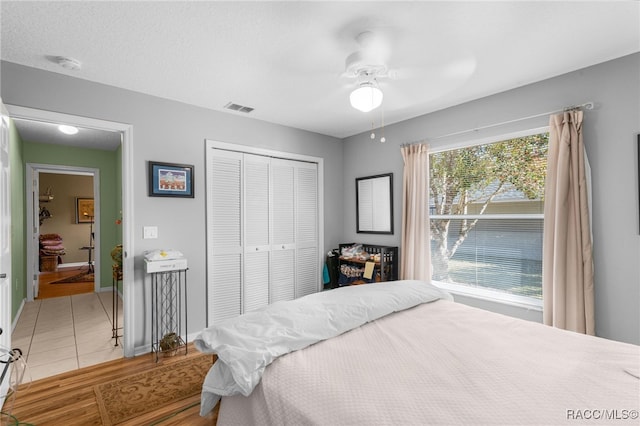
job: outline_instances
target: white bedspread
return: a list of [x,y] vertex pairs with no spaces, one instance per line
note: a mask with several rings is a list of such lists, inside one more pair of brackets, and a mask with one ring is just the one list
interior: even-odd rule
[[637,425],[640,394],[640,347],[574,333],[473,308],[456,303],[437,301],[390,315],[341,335],[276,359],[267,369],[250,397],[239,395],[222,399],[217,425],[495,425],[556,425],[560,424],[617,425]]
[[241,395],[248,396],[259,382],[266,366],[280,356],[338,335],[389,314],[442,298],[451,299],[449,294],[421,281],[407,280],[377,284],[347,287],[314,294],[291,301],[275,303],[264,308],[217,324],[202,331],[194,341],[196,348],[204,353],[216,353],[218,358],[204,380],[201,402],[201,415],[208,413],[222,396]]

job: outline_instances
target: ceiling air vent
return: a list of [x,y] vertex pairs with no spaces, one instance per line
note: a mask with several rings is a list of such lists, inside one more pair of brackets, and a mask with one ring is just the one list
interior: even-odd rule
[[235,111],[246,113],[251,113],[254,109],[254,108],[241,105],[230,102],[224,106],[225,109],[229,109]]

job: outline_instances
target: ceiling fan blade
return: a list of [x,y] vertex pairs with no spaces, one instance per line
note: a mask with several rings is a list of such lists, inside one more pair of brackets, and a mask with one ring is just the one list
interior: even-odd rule
[[399,80],[408,80],[428,78],[432,78],[451,80],[467,79],[474,73],[477,65],[474,57],[463,57],[446,63],[434,64],[426,64],[422,66],[416,66],[393,68],[389,69],[384,77],[392,81]]

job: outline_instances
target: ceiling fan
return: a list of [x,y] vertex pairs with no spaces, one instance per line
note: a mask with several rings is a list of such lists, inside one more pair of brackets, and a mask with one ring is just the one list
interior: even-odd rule
[[388,69],[387,62],[390,55],[390,50],[388,41],[383,37],[371,31],[365,31],[358,34],[355,39],[360,48],[346,57],[345,64],[345,69],[343,76],[349,78],[353,78],[357,80],[357,88],[350,93],[350,102],[353,107],[363,112],[368,112],[380,106],[383,99],[383,94],[378,85],[378,79],[385,78],[391,78],[392,75]]
[[389,67],[392,50],[391,37],[384,31],[363,30],[356,35],[357,50],[349,54],[345,60],[345,68],[341,77],[356,80],[355,86],[350,95],[351,105],[356,109],[365,112],[378,108],[382,103],[383,95],[380,85],[381,81],[385,92],[392,90],[396,99],[402,86],[406,92],[407,83],[398,81],[410,79],[413,81],[411,87],[429,85],[431,89],[426,97],[436,97],[440,94],[454,89],[468,79],[474,72],[476,68],[476,62],[474,56],[465,51],[445,52],[435,52],[430,55],[413,55],[412,60],[414,66],[397,69]]
[[394,73],[389,71],[387,64],[391,51],[390,43],[386,38],[379,33],[374,33],[373,31],[367,30],[358,34],[355,39],[360,49],[348,55],[345,61],[345,68],[344,77],[356,78],[366,73],[383,78],[389,77],[394,79]]

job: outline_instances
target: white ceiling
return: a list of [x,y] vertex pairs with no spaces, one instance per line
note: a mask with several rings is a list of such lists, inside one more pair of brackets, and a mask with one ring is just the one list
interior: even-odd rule
[[78,133],[74,135],[69,135],[58,131],[58,123],[45,122],[13,117],[14,122],[22,140],[29,142],[45,143],[85,148],[89,148],[113,151],[121,145],[121,133],[88,128],[78,127]]
[[[300,2],[140,1],[118,2],[17,2],[1,1],[1,60],[38,68],[233,114],[246,114],[222,109],[229,102],[256,108],[248,117],[342,138],[365,131],[381,118],[380,109],[364,114],[349,106],[349,94],[356,82],[343,76],[346,57],[358,49],[354,36],[368,29],[388,40],[390,48],[387,65],[397,72],[397,79],[380,79],[379,84],[384,94],[384,120],[386,125],[640,51],[640,1],[472,1]],[[70,56],[82,62],[80,70],[67,70],[47,59],[53,56]]]

